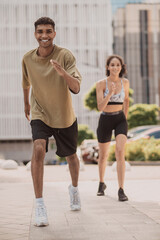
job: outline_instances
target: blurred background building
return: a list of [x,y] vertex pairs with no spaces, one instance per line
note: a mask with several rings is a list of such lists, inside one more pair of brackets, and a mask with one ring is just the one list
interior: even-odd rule
[[130,81],[130,86],[134,91],[134,103],[154,103],[160,105],[160,63],[160,1],[156,3],[132,3],[126,4],[125,8],[119,8],[115,11],[113,19],[113,31],[114,45],[113,49],[114,53],[118,54],[124,57],[124,59],[127,64],[128,73],[128,77]]

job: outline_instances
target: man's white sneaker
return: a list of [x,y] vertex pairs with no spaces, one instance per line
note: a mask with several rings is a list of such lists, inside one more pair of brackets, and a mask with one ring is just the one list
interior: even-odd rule
[[76,190],[71,184],[68,189],[69,189],[70,199],[70,207],[72,211],[77,211],[81,210],[80,196],[79,194],[78,187]]
[[35,211],[35,226],[41,227],[43,226],[47,226],[49,224],[48,221],[46,208],[44,204],[36,204]]

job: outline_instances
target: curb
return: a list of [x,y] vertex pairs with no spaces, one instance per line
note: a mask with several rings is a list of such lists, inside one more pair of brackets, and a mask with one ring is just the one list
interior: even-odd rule
[[[126,161],[129,162],[130,165],[133,166],[160,166],[160,161]],[[108,166],[111,166],[114,162],[115,161],[110,162],[112,161],[108,161]]]

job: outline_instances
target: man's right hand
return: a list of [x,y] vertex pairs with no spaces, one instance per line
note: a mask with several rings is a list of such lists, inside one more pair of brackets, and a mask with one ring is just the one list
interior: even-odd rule
[[30,121],[30,104],[25,104],[25,110],[24,108],[25,115],[28,121]]

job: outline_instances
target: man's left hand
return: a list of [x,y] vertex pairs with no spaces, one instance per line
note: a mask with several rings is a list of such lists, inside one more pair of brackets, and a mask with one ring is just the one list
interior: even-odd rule
[[58,62],[52,59],[51,58],[50,62],[54,68],[60,76],[64,76],[65,71]]

